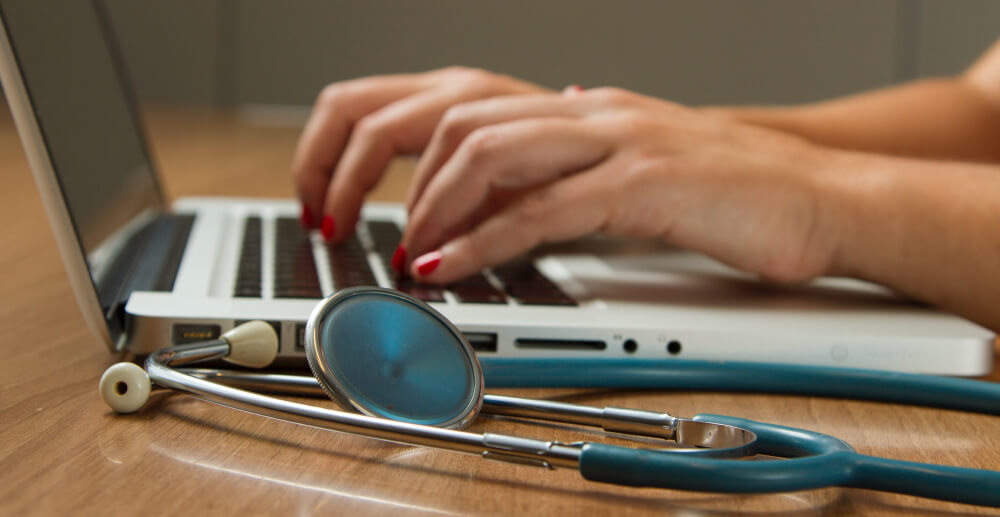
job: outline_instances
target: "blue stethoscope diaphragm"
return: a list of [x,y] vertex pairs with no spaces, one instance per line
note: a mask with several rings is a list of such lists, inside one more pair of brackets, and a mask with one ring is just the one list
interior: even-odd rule
[[463,428],[477,416],[483,401],[483,378],[481,368],[474,352],[462,334],[446,319],[427,304],[388,289],[366,287],[345,289],[321,302],[312,312],[305,329],[305,350],[309,365],[323,389],[340,403],[365,414],[418,424],[450,428]]

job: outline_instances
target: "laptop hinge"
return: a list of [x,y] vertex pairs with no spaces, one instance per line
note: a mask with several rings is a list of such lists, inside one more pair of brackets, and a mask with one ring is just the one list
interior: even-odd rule
[[116,349],[121,349],[127,343],[125,306],[133,291],[171,291],[194,220],[194,215],[183,215],[163,214],[154,219],[130,237],[106,273],[103,281],[97,288],[111,337]]

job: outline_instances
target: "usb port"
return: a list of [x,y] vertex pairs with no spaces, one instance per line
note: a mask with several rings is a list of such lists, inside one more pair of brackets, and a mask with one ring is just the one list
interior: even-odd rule
[[305,352],[304,351],[306,340],[305,332],[306,328],[306,323],[297,323],[295,327],[295,351]]
[[175,345],[187,344],[217,339],[219,338],[221,331],[219,325],[196,324],[175,324],[172,328],[172,343]]
[[477,332],[463,332],[464,336],[475,352],[497,352],[497,333]]

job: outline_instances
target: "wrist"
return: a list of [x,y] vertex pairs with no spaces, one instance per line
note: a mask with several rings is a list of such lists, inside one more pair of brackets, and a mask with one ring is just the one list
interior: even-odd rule
[[777,106],[707,106],[699,109],[704,113],[709,116],[733,122],[767,128],[785,133],[796,134],[800,133],[798,120],[795,114],[797,110],[793,107]]
[[[893,197],[891,193],[892,174],[891,169],[874,166],[883,157],[862,153],[823,148],[812,175],[812,182],[817,201],[817,233],[826,235],[829,240],[825,244],[829,253],[824,275],[871,279],[874,273],[867,268],[876,257],[870,256],[890,245],[895,238],[893,209],[889,204]],[[878,242],[872,242],[871,235],[878,235]]]

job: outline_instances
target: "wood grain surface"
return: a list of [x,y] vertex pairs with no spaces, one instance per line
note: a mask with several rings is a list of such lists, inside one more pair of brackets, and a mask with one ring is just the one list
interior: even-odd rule
[[[111,414],[97,394],[97,383],[103,369],[117,360],[88,332],[76,306],[44,212],[9,115],[0,114],[0,272],[0,481],[0,515],[190,515],[213,514],[265,515],[504,514],[603,515],[659,514],[710,515],[737,513],[792,515],[840,514],[917,515],[997,513],[988,509],[853,489],[835,489],[757,496],[739,496],[619,487],[585,481],[573,470],[551,470],[486,461],[473,456],[390,444],[271,420],[175,395],[157,396],[147,409],[130,417]],[[1000,469],[1000,417],[878,403],[791,396],[682,392],[571,390],[502,390],[502,393],[664,411],[681,417],[702,413],[728,414],[819,431],[845,439],[861,452],[893,458]],[[254,124],[235,113],[189,109],[156,109],[148,113],[149,133],[169,196],[206,195],[289,197],[293,194],[288,168],[298,133],[296,128]],[[471,430],[521,433],[531,437],[567,440],[598,437],[571,430],[481,416]],[[408,166],[396,166],[372,197],[383,200],[402,200],[408,180]]]

